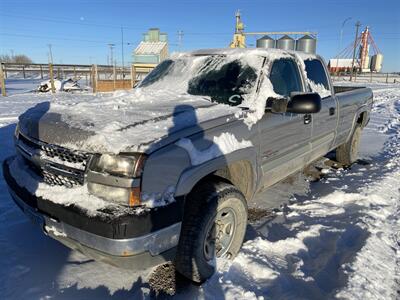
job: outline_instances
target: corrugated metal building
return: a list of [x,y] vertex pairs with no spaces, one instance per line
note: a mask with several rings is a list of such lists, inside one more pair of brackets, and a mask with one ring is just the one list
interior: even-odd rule
[[161,42],[163,41],[155,42],[149,42],[141,41],[134,51],[133,62],[136,63],[145,63],[158,64],[168,56],[168,46],[167,42]]
[[133,65],[135,69],[138,79],[140,80],[156,66],[168,57],[168,41],[166,33],[161,33],[158,28],[152,28],[146,33],[144,35],[143,39],[133,52]]

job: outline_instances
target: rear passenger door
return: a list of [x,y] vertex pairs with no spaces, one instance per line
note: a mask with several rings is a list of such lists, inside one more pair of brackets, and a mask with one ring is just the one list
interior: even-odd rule
[[[279,181],[302,168],[309,158],[311,131],[312,126],[311,122],[305,121],[305,114],[279,113],[266,112],[259,123],[260,137],[260,148],[263,176],[263,186],[267,187]],[[283,97],[289,98],[291,93],[304,91],[304,82],[295,59],[285,58],[273,61],[270,71],[266,70],[275,92]]]
[[337,101],[332,92],[331,85],[327,75],[326,70],[322,61],[316,58],[304,60],[304,62],[308,80],[307,81],[308,87],[310,91],[318,92],[322,98],[321,107],[321,112],[312,115],[312,121],[311,155],[310,160],[314,160],[328,153],[333,145],[336,135],[338,116],[338,112]]

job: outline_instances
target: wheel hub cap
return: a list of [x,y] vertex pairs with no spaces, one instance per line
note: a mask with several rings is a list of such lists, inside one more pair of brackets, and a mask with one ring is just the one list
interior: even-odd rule
[[213,259],[215,257],[223,257],[230,258],[231,254],[229,253],[229,249],[232,243],[235,231],[237,220],[236,216],[234,212],[231,208],[225,208],[218,212],[217,213],[216,218],[210,223],[209,227],[204,244],[204,253],[205,257],[208,261]]

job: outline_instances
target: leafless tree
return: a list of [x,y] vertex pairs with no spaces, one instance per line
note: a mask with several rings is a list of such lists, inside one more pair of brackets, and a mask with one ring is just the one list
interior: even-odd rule
[[29,64],[34,62],[28,57],[29,56],[23,54],[19,54],[12,56],[11,56],[7,54],[3,55],[0,55],[0,62],[7,63],[14,63]]

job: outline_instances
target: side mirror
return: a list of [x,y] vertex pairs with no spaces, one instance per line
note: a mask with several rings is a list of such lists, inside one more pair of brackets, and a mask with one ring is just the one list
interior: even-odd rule
[[317,93],[296,93],[291,96],[290,100],[287,105],[286,112],[301,114],[303,114],[318,113],[321,109],[321,98],[319,94]]

